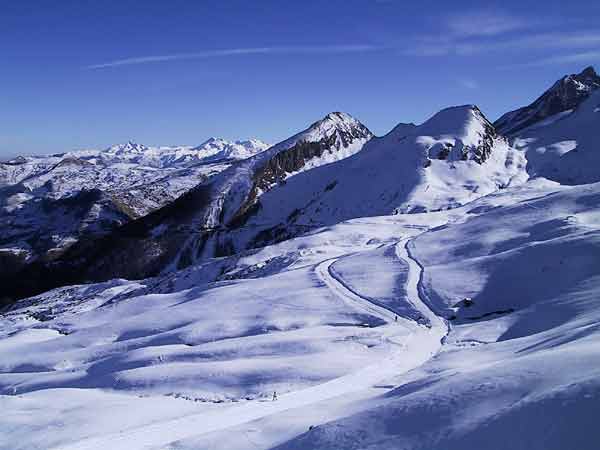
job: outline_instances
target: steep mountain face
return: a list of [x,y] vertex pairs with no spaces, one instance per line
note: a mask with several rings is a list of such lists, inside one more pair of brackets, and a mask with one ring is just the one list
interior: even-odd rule
[[344,159],[358,152],[372,137],[372,133],[361,123],[347,114],[336,112],[328,115],[323,119],[314,123],[306,130],[274,146],[257,157],[249,159],[227,170],[212,183],[213,199],[207,207],[196,223],[205,228],[215,228],[244,222],[248,213],[257,205],[257,199],[278,184],[283,184],[292,176],[320,166]]
[[546,123],[541,122],[520,132],[513,140],[513,145],[525,154],[528,162],[527,169],[532,176],[541,176],[560,183],[569,185],[584,184],[600,181],[600,147],[598,141],[598,126],[600,126],[600,90],[593,93],[568,115]]
[[521,151],[527,159],[527,171],[531,177],[543,177],[564,184],[572,185],[590,183],[600,181],[600,173],[597,169],[600,159],[597,140],[597,129],[600,122],[600,78],[591,66],[580,73],[566,76],[559,80],[530,106],[505,114],[494,124],[509,138],[511,145]]
[[559,80],[530,105],[505,114],[497,120],[494,124],[499,133],[506,135],[515,135],[523,129],[543,120],[562,113],[567,114],[589,97],[592,92],[600,88],[600,77],[596,73],[593,67],[588,67],[579,73],[568,75]]
[[172,147],[152,148],[131,142],[113,146],[103,151],[87,150],[47,156],[18,157],[0,165],[0,273],[6,277],[39,258],[45,261],[51,261],[80,239],[96,238],[131,220],[144,216],[174,200],[190,189],[229,167],[236,160],[264,151],[269,146],[257,140],[230,142],[220,139],[212,139],[197,147]]
[[11,283],[13,295],[25,295],[33,291],[41,291],[49,287],[91,279],[107,279],[115,277],[140,278],[189,265],[204,258],[231,253],[232,249],[220,247],[214,237],[240,227],[260,208],[259,199],[268,191],[287,182],[303,172],[344,159],[358,152],[372,137],[371,132],[357,120],[344,113],[331,113],[302,132],[252,157],[235,163],[222,172],[183,195],[175,201],[139,220],[129,223],[102,239],[81,241],[50,266],[41,262],[28,268],[18,279],[31,281],[25,284]]
[[108,195],[97,189],[79,191],[71,195],[58,198],[47,196],[32,198],[30,194],[16,190],[23,186],[17,186],[9,195],[3,196],[8,189],[0,189],[0,280],[8,279],[20,270],[39,258],[49,263],[80,239],[88,239],[101,236],[131,220],[130,216]]

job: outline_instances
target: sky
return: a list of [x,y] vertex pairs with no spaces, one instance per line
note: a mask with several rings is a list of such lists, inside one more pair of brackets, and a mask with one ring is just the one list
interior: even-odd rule
[[420,123],[445,106],[476,103],[492,121],[505,112],[531,102],[562,75],[600,64],[600,1],[506,0],[497,3],[476,1],[317,0],[71,1],[0,0],[0,157],[104,147],[131,139],[147,145],[196,145],[213,136],[229,139],[258,138],[275,144],[332,111],[346,111],[360,120],[379,136],[400,122]]

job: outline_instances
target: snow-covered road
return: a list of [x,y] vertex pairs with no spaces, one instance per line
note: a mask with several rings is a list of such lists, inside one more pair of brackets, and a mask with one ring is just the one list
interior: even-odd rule
[[[396,322],[394,312],[372,302],[350,289],[344,281],[332,275],[330,267],[338,258],[325,260],[315,266],[316,276],[338,297],[351,307],[361,309],[388,322],[379,328],[385,345],[389,348],[388,356],[358,371],[309,388],[280,395],[277,401],[250,401],[233,405],[225,405],[221,408],[157,423],[91,438],[64,446],[54,447],[63,450],[75,450],[109,448],[114,450],[127,449],[160,448],[174,442],[237,426],[280,413],[298,408],[315,406],[322,402],[358,391],[371,389],[379,383],[418,367],[424,363],[439,351],[446,328],[444,322],[435,315],[419,297],[418,286],[421,268],[406,252],[404,239],[397,244],[397,255],[409,265],[407,284],[407,300],[430,321],[429,327],[399,316]],[[373,393],[381,394],[380,390]]]

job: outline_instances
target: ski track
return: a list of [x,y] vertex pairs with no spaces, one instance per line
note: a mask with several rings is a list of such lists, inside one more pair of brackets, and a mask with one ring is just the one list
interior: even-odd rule
[[389,356],[358,371],[309,388],[280,395],[277,401],[252,401],[227,407],[222,410],[195,414],[96,437],[91,437],[70,444],[58,446],[52,450],[79,450],[107,448],[118,450],[161,448],[174,442],[241,425],[285,411],[308,406],[353,392],[372,388],[379,383],[418,367],[438,353],[447,332],[447,326],[419,297],[419,285],[422,267],[411,257],[406,247],[412,239],[403,239],[396,244],[396,255],[406,261],[409,266],[406,290],[408,301],[428,319],[430,325],[424,326],[401,316],[395,321],[396,312],[373,303],[352,290],[340,279],[331,274],[330,266],[340,258],[325,260],[315,266],[315,274],[335,295],[355,309],[361,309],[386,321],[386,325],[379,327],[383,338],[390,348]]

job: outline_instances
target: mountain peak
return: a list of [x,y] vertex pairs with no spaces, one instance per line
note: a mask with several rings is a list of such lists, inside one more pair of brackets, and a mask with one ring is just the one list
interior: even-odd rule
[[477,106],[472,104],[444,108],[424,123],[410,132],[417,135],[420,142],[429,142],[427,151],[430,157],[459,161],[473,160],[481,165],[490,157],[496,138],[496,132],[494,127]]
[[490,122],[476,105],[470,104],[443,108],[419,127],[419,132],[425,132],[429,134],[459,134],[474,121],[478,122],[486,127],[492,127]]
[[324,138],[329,138],[335,135],[341,136],[344,146],[355,139],[370,139],[373,135],[369,129],[358,120],[349,114],[342,112],[331,112],[321,119],[310,125],[308,129],[291,139],[296,139],[300,137],[304,140],[310,142],[318,141]]
[[593,66],[588,66],[580,72],[579,76],[586,77],[598,77],[598,76]]
[[592,66],[588,66],[579,73],[566,75],[556,82],[536,100],[528,106],[506,113],[494,123],[500,133],[512,135],[548,117],[567,111],[575,109],[595,90],[600,88],[600,78]]
[[[570,90],[589,92],[599,87],[600,87],[600,78],[597,74],[592,66],[588,66],[579,73],[567,75],[562,78],[550,88],[550,91]],[[570,92],[557,92],[561,95],[568,95]]]
[[123,143],[110,146],[107,150],[107,152],[112,153],[141,153],[149,149],[144,145],[136,143],[134,140],[128,140],[127,143]]
[[337,121],[346,122],[354,122],[357,120],[347,113],[335,111],[330,113],[325,116],[323,120]]
[[263,151],[269,147],[267,144],[257,139],[251,139],[243,141],[239,141],[232,142],[222,138],[215,137],[211,137],[200,145],[193,148],[192,150],[199,153],[205,158],[210,158],[210,160],[235,159],[245,159]]
[[228,142],[224,139],[219,137],[214,137],[214,136],[209,138],[200,144],[199,147],[201,147],[205,145],[207,145],[219,143],[226,143]]

